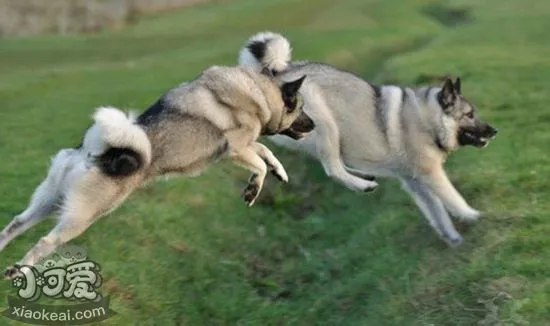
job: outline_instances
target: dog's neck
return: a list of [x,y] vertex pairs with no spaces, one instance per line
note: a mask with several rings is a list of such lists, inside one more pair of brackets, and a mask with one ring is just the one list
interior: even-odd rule
[[276,114],[271,114],[269,120],[265,123],[261,132],[262,135],[274,135],[282,131],[281,129],[282,121],[282,115]]
[[272,123],[268,123],[268,124],[264,126],[261,132],[261,135],[269,136],[274,135],[278,133],[280,128],[274,127]]
[[[433,112],[436,110],[442,110],[437,103],[437,94],[441,91],[441,87],[433,87],[425,87],[414,89],[421,116],[423,114],[423,121],[429,121],[432,119],[439,119],[442,112]],[[440,128],[435,128],[432,126],[437,126],[437,123],[429,123],[424,125],[424,129],[431,134],[434,141],[434,145],[442,152],[446,154],[450,152],[450,149],[445,146],[445,141],[442,136]]]

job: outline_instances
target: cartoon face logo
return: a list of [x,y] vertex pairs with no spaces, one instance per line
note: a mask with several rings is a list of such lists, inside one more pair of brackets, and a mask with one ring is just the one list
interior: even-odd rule
[[41,273],[47,270],[60,267],[63,267],[67,265],[67,263],[58,252],[55,252],[45,257],[40,258],[36,264],[34,266],[39,273]]
[[32,301],[38,299],[43,294],[48,297],[53,298],[60,298],[82,300],[97,300],[102,298],[101,294],[97,291],[102,282],[101,276],[99,274],[100,267],[97,263],[87,260],[86,249],[75,246],[66,245],[58,249],[56,253],[50,254],[49,256],[39,259],[38,263],[33,266],[23,266],[19,269],[23,277],[19,277],[13,281],[13,286],[17,288],[19,297]]
[[72,245],[65,245],[64,247],[57,251],[59,252],[61,256],[61,260],[63,260],[66,264],[67,265],[86,260],[87,256],[86,249],[84,248]]

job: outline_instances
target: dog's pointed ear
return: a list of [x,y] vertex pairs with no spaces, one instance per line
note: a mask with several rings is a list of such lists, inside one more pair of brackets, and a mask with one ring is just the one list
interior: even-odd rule
[[282,96],[283,102],[284,102],[288,112],[292,112],[296,109],[298,102],[298,91],[306,77],[305,75],[293,81],[284,83],[281,87]]
[[291,98],[295,97],[303,82],[306,77],[305,75],[301,77],[300,78],[293,81],[284,83],[281,88],[283,95],[283,97],[287,98]]
[[450,95],[450,94],[454,93],[454,85],[452,79],[448,77],[446,77],[443,84],[442,91],[444,91],[446,95]]
[[452,79],[451,80],[449,77],[445,78],[444,84],[440,92],[438,93],[437,98],[439,103],[444,110],[453,105],[456,99],[455,87],[454,87]]
[[459,77],[457,77],[454,84],[454,88],[457,94],[461,94],[461,78]]

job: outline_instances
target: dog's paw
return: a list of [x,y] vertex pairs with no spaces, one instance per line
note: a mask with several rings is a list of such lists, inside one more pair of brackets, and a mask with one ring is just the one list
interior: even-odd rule
[[347,178],[343,179],[339,178],[336,178],[349,189],[354,191],[363,192],[370,192],[374,190],[378,185],[378,183],[374,181],[370,181],[351,175],[347,175]]
[[279,181],[286,183],[289,181],[289,178],[285,170],[283,169],[274,169],[270,171]]
[[450,247],[457,247],[463,244],[464,242],[464,240],[462,236],[458,234],[452,237],[445,237],[444,240]]
[[22,273],[20,271],[20,265],[16,264],[7,268],[4,274],[4,278],[8,280],[10,280],[22,275]]
[[259,187],[257,184],[253,183],[249,183],[245,189],[244,188],[242,196],[245,202],[249,207],[253,205],[259,194]]
[[460,219],[465,222],[470,223],[476,222],[482,214],[481,213],[481,212],[476,210],[472,208],[468,208],[470,209],[463,211],[458,214],[457,214]]
[[363,192],[371,192],[375,190],[377,188],[378,184],[377,182],[373,181],[369,181],[365,180],[367,181],[362,189]]
[[455,232],[449,232],[445,234],[438,233],[443,241],[449,246],[454,248],[459,246],[463,244],[464,240],[463,238],[458,232],[454,231]]
[[276,160],[265,160],[266,165],[268,166],[268,170],[280,181],[286,183],[289,181],[289,178],[286,171],[283,166],[279,161],[275,159]]

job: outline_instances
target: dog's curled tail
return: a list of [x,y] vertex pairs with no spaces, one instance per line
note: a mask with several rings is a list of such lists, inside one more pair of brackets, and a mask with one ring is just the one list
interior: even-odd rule
[[110,176],[120,177],[127,176],[132,174],[141,168],[150,164],[152,155],[151,144],[145,132],[139,125],[135,124],[135,118],[131,115],[127,115],[123,112],[113,107],[102,107],[97,109],[93,117],[98,128],[100,141],[104,143],[106,150],[96,158],[96,163],[102,172]]
[[275,75],[285,70],[288,66],[291,59],[291,55],[292,49],[290,43],[285,37],[280,34],[267,31],[253,35],[241,50],[239,56],[239,65],[251,68],[259,72],[265,72],[265,70],[271,74]]

